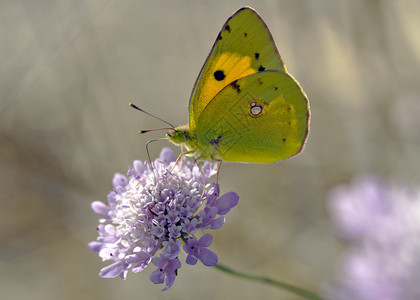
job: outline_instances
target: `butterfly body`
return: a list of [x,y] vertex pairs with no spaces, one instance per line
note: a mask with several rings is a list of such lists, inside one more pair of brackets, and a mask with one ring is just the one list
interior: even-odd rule
[[172,129],[167,136],[173,143],[187,146],[187,154],[198,159],[235,161],[259,163],[273,162],[301,153],[308,135],[310,114],[308,101],[298,82],[288,73],[277,50],[267,26],[256,12],[247,6],[232,15],[224,25],[196,81],[189,104],[189,124]]

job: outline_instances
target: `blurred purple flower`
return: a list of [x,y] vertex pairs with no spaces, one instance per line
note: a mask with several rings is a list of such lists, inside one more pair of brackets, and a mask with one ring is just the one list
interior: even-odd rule
[[[98,201],[92,202],[92,210],[101,217],[97,228],[99,235],[97,239],[89,244],[90,249],[98,254],[104,261],[109,260],[113,263],[103,268],[99,273],[100,277],[109,278],[119,276],[124,279],[131,268],[133,272],[140,272],[151,263],[158,267],[150,276],[150,280],[156,284],[166,283],[165,291],[173,285],[177,271],[182,266],[178,258],[182,243],[181,240],[188,244],[184,248],[188,255],[186,263],[191,264],[195,260],[194,265],[199,258],[205,266],[213,266],[217,261],[217,255],[208,249],[212,241],[212,236],[204,231],[208,229],[218,229],[225,223],[225,214],[238,203],[239,196],[232,191],[219,197],[219,187],[215,184],[208,185],[209,178],[216,174],[216,164],[205,162],[200,170],[193,162],[187,160],[173,168],[176,158],[172,150],[165,148],[161,151],[160,158],[153,162],[154,174],[150,166],[147,162],[134,161],[128,172],[127,176],[116,173],[112,181],[114,188],[108,195],[108,203]],[[204,234],[198,241],[194,235],[198,228]],[[203,175],[207,187],[203,186]]]
[[341,264],[338,277],[326,286],[325,295],[327,299],[336,300],[416,300],[420,299],[420,235],[420,190],[415,191],[396,186],[388,185],[371,176],[363,176],[355,179],[351,186],[339,186],[332,190],[329,201],[329,210],[337,229],[338,235],[345,239],[350,245],[349,250],[345,255]]

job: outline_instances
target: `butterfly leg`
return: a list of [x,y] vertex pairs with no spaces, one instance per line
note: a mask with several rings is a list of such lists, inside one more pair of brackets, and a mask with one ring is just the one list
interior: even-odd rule
[[221,158],[220,160],[219,158],[218,163],[217,172],[216,183],[218,186],[219,177],[219,173],[222,162]]
[[[182,156],[182,157],[180,169],[182,169],[184,161],[184,157],[185,155]],[[181,147],[181,153],[185,153],[184,152],[184,146],[182,143],[180,147]],[[188,151],[185,152],[186,153],[188,153]]]
[[157,183],[157,179],[156,178],[154,166],[153,167],[152,161],[150,157],[149,146],[149,144],[153,142],[162,140],[166,140],[168,138],[159,138],[161,139],[157,139],[149,140],[146,144],[146,152],[148,157],[148,161],[152,170],[152,171],[154,178],[155,184]]
[[[174,166],[172,168],[169,173],[171,173],[177,165],[179,161],[182,157],[191,153],[193,152],[189,151],[186,151],[188,152],[181,152],[175,162]],[[182,164],[181,167],[182,169]]]
[[198,161],[197,159],[193,160],[195,161],[195,163],[199,169],[200,172],[202,176],[203,186],[203,191],[201,197],[204,197],[205,191],[206,190],[205,185],[206,185],[205,182],[205,177],[203,172],[199,164],[198,165]]

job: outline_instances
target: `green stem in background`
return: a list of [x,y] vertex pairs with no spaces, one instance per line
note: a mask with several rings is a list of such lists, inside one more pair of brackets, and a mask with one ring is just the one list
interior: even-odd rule
[[229,268],[219,264],[216,264],[214,267],[222,271],[224,271],[232,275],[252,280],[261,282],[279,287],[292,293],[296,294],[305,298],[309,300],[323,300],[321,297],[314,293],[292,285],[278,281],[277,281],[264,277],[250,275],[235,271]]

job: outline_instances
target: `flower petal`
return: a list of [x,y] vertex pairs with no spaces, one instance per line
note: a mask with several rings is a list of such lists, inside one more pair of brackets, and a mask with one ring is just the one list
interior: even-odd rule
[[109,214],[110,208],[110,207],[104,203],[100,201],[93,201],[91,205],[92,210],[97,214],[104,217],[109,217],[108,212]]
[[111,278],[119,276],[127,269],[127,264],[121,261],[117,261],[119,262],[115,262],[115,263],[105,267],[100,270],[99,275],[100,276],[104,278]]
[[160,284],[164,283],[164,279],[165,273],[162,272],[161,269],[158,268],[150,274],[149,279],[155,284]]
[[227,214],[230,210],[232,208],[237,205],[239,200],[239,196],[234,192],[228,192],[221,196],[217,199],[215,205],[218,209],[218,213],[219,215],[223,215]]
[[209,247],[211,245],[213,238],[214,237],[210,234],[206,233],[201,237],[197,243],[198,246],[201,247]]
[[93,252],[97,253],[102,249],[103,243],[97,241],[93,241],[88,244],[88,246]]
[[218,262],[218,258],[216,254],[210,250],[206,248],[202,248],[200,252],[199,258],[202,263],[206,266],[213,266]]
[[166,287],[161,291],[165,291],[169,289],[174,283],[176,276],[175,271],[168,271],[170,272],[166,272]]
[[211,222],[210,229],[214,229],[213,230],[221,228],[224,225],[225,221],[225,216],[220,216],[220,217],[215,219]]
[[165,148],[167,147],[163,148],[160,154],[160,160],[165,163],[168,164],[166,163],[172,162],[176,160],[176,157],[173,151],[169,148]]
[[133,163],[133,168],[135,172],[135,175],[140,176],[141,176],[146,169],[145,165],[139,160],[134,160]]
[[118,173],[115,173],[113,180],[114,181],[112,181],[115,188],[125,187],[128,183],[128,180],[126,176],[122,174]]
[[190,253],[191,254],[188,254],[186,261],[186,263],[190,265],[194,265],[196,264],[198,259],[196,258],[198,257],[196,257]]

